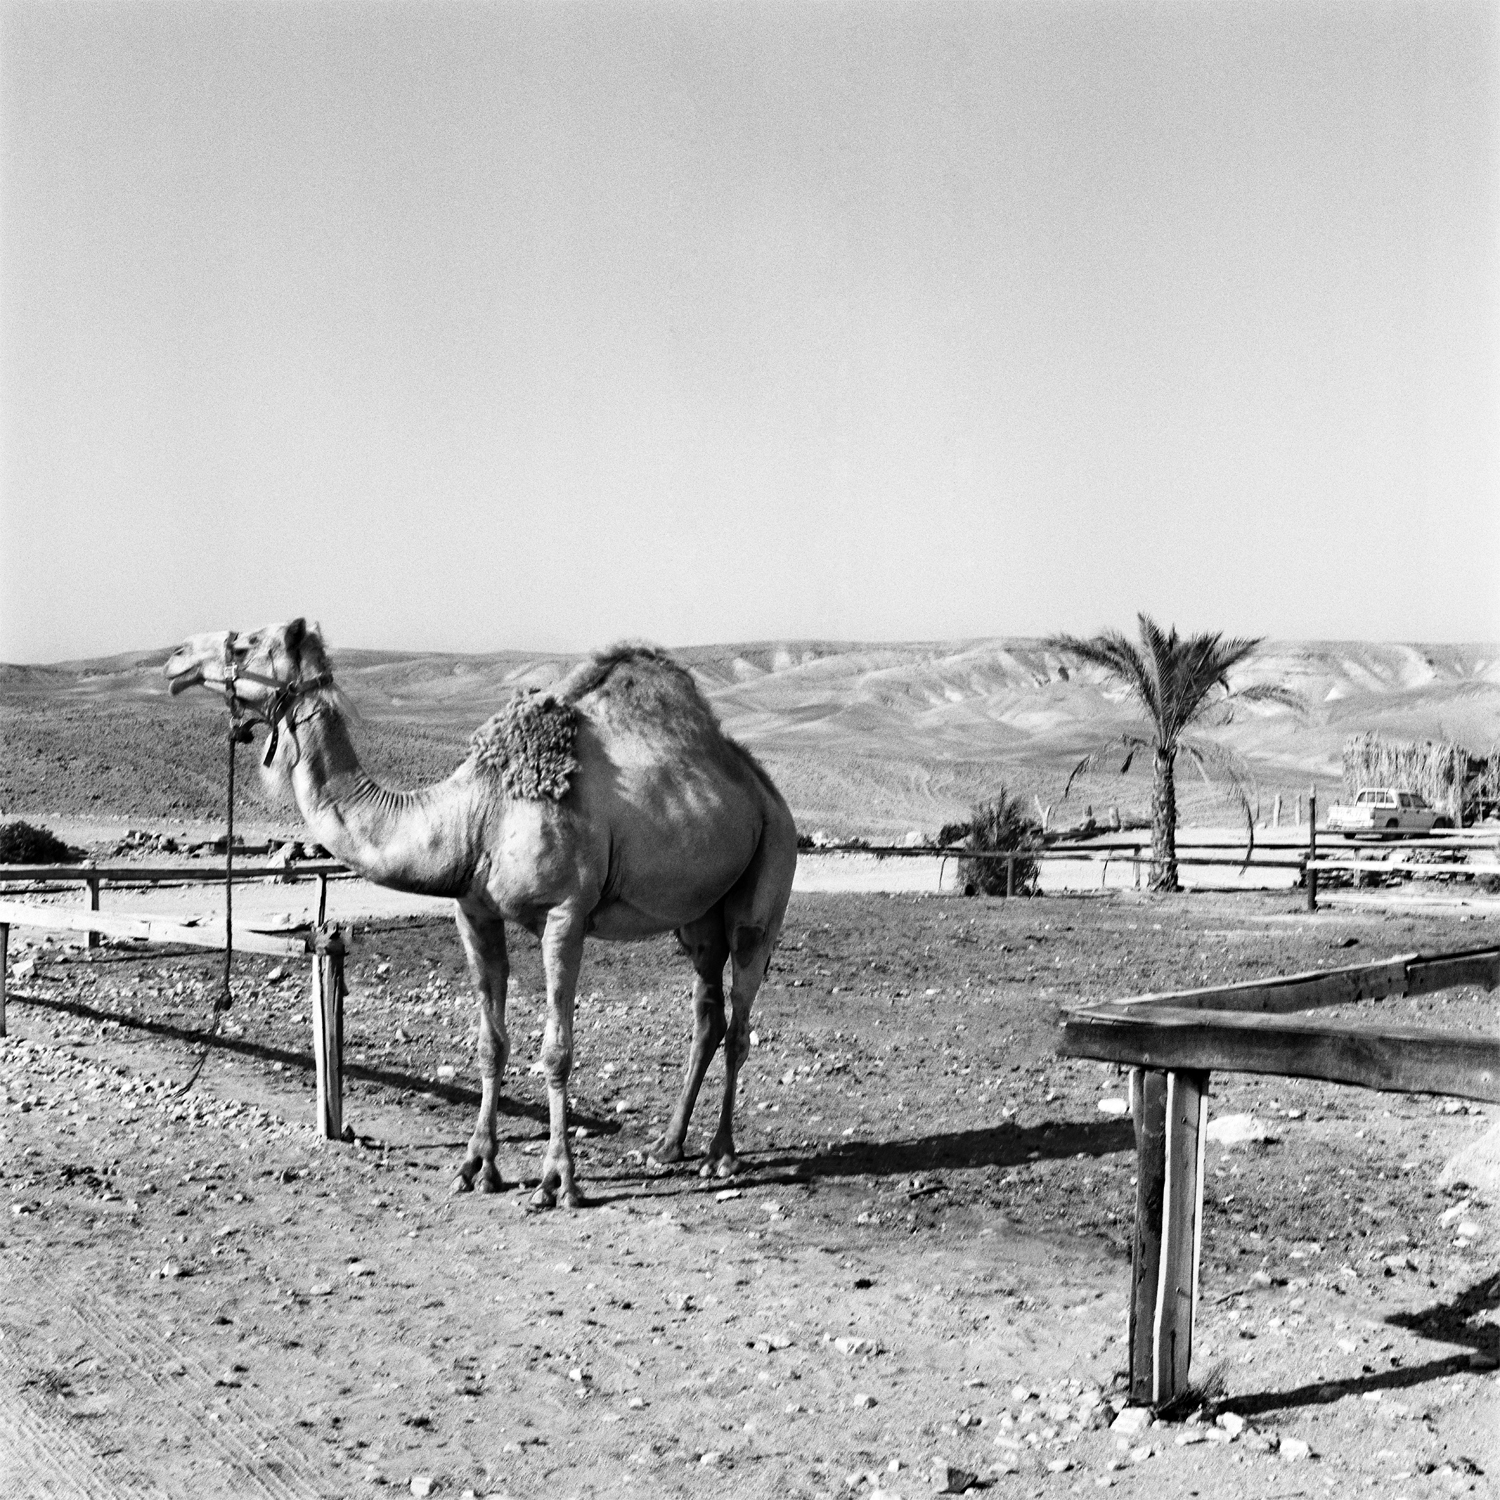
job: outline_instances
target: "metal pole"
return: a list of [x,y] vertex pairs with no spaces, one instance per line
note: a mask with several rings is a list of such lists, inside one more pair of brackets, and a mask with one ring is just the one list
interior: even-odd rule
[[1317,855],[1316,831],[1317,793],[1314,785],[1309,794],[1308,839],[1307,865],[1305,867],[1305,881],[1307,893],[1307,911],[1317,912],[1317,873],[1311,866]]
[[239,726],[232,712],[228,741],[226,842],[225,889],[225,940],[222,999],[220,1008],[228,1009],[232,998],[231,983],[233,932],[232,910],[235,782],[236,750]]

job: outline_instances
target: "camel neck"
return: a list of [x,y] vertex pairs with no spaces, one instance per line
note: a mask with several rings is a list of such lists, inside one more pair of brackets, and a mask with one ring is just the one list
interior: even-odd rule
[[360,765],[344,719],[332,701],[322,697],[313,711],[299,714],[295,732],[299,756],[290,776],[299,810],[319,841],[337,858],[376,884],[415,893],[457,897],[469,889],[478,855],[473,836],[475,799],[480,793],[466,765],[444,781],[411,791],[392,791],[372,779]]

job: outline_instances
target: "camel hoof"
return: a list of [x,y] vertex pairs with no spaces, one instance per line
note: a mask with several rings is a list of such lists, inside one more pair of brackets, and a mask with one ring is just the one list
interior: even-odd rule
[[648,1165],[665,1166],[680,1163],[684,1158],[683,1145],[662,1140],[648,1149],[647,1156]]
[[741,1163],[738,1158],[731,1154],[720,1158],[717,1163],[714,1174],[721,1179],[737,1176],[741,1169]]
[[498,1173],[491,1171],[485,1173],[481,1178],[479,1184],[479,1191],[485,1194],[495,1194],[503,1191],[503,1183]]
[[529,1207],[534,1210],[550,1209],[556,1206],[556,1194],[549,1188],[542,1186],[535,1191],[529,1201]]
[[449,1192],[452,1197],[473,1191],[472,1181],[461,1171],[451,1184]]
[[581,1192],[575,1187],[571,1187],[564,1192],[562,1198],[563,1205],[570,1210],[582,1209],[585,1205],[585,1199]]

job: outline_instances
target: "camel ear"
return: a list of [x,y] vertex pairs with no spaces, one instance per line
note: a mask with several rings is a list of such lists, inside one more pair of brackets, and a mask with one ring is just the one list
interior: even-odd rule
[[299,617],[289,622],[285,629],[285,645],[287,650],[294,653],[299,650],[306,635],[306,622],[304,617]]

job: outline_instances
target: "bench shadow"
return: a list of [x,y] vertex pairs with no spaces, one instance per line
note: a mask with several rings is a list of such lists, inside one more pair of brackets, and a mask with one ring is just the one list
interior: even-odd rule
[[[237,1055],[312,1073],[316,1067],[311,1054],[210,1031],[206,1028],[152,1020],[74,1000],[12,994],[7,998],[10,1004],[26,1005],[95,1022],[105,1022],[194,1047],[204,1047],[216,1054]],[[397,1091],[425,1096],[478,1109],[480,1092],[461,1084],[430,1080],[417,1075],[346,1061],[342,1070],[346,1080],[357,1080]],[[529,1119],[546,1125],[549,1118],[546,1105],[517,1100],[503,1092],[497,1104],[500,1115]],[[622,1124],[613,1117],[595,1116],[574,1108],[569,1119],[598,1136],[618,1133]]]
[[[1284,1391],[1268,1391],[1230,1397],[1223,1405],[1228,1409],[1249,1417],[1289,1408],[1326,1405],[1345,1397],[1405,1390],[1473,1369],[1468,1352],[1456,1352],[1416,1365],[1404,1365],[1347,1379],[1309,1383]],[[1390,1326],[1401,1328],[1427,1338],[1500,1359],[1500,1330],[1492,1323],[1472,1324],[1472,1318],[1500,1307],[1500,1272],[1472,1285],[1451,1299],[1417,1311],[1391,1314],[1384,1321]]]

